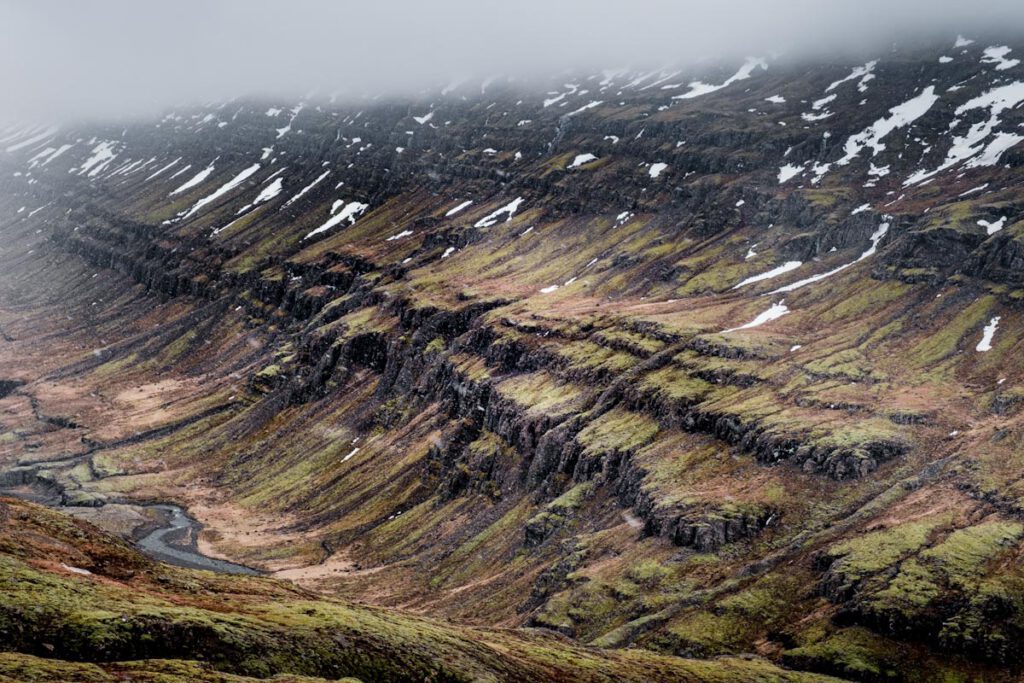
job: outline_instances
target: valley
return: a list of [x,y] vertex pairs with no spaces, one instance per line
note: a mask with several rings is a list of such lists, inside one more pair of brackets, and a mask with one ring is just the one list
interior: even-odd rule
[[[1015,680],[1024,665],[1023,365],[1024,205],[1019,191],[1024,160],[1024,68],[989,59],[1001,41],[961,38],[806,68],[783,57],[693,68],[570,74],[548,83],[476,82],[403,100],[238,100],[170,111],[161,120],[8,129],[0,135],[0,488],[0,558],[13,578],[0,586],[0,681],[53,665],[104,682],[135,666],[174,680],[241,680],[282,676],[370,680]],[[28,609],[40,590],[56,595],[35,618]]]

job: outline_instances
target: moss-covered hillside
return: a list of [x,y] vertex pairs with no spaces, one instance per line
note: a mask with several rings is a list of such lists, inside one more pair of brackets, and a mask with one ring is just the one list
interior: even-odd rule
[[152,562],[124,543],[88,524],[16,499],[0,499],[0,577],[4,598],[0,606],[0,680],[23,681],[320,681],[499,681],[575,680],[586,681],[726,681],[741,678],[753,681],[817,681],[825,678],[783,671],[764,661],[729,659],[713,662],[683,660],[642,651],[606,651],[580,647],[561,637],[536,631],[471,629],[320,597],[281,581],[184,570]]

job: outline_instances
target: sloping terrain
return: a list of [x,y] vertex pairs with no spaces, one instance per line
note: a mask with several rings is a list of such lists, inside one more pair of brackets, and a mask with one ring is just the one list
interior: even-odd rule
[[961,38],[936,46],[907,46],[847,63],[811,65],[757,58],[715,69],[566,75],[546,87],[466,83],[408,101],[237,102],[170,113],[159,122],[7,130],[0,137],[0,286],[0,466],[7,487],[59,500],[92,520],[129,534],[147,522],[139,502],[174,501],[203,521],[200,549],[268,570],[307,589],[478,627],[544,627],[586,644],[704,658],[753,653],[787,667],[865,680],[1012,679],[1024,663],[1022,464],[1024,213],[1019,191],[1024,157],[1024,46]]
[[0,606],[0,632],[9,653],[0,653],[0,680],[125,681],[247,681],[270,678],[282,681],[344,680],[349,681],[525,681],[548,680],[631,681],[757,680],[774,681],[817,681],[825,678],[783,671],[766,662],[727,659],[705,662],[663,656],[641,650],[605,651],[581,648],[551,633],[460,628],[321,598],[284,582],[261,578],[227,577],[155,564],[124,543],[81,522],[29,503],[0,499],[0,563],[3,567],[4,602]]

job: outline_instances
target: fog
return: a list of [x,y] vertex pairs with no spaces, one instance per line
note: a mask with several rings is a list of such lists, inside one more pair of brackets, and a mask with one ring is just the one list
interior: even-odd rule
[[242,95],[298,95],[309,91],[382,94],[411,93],[461,77],[503,75],[526,79],[578,67],[605,68],[726,59],[749,54],[774,53],[809,59],[830,58],[935,36],[950,40],[957,34],[1004,33],[1007,27],[1024,34],[1024,1],[1008,0],[708,0],[702,2],[659,0],[402,0],[277,0],[0,0],[0,119],[47,120],[146,115],[176,104],[230,99]]

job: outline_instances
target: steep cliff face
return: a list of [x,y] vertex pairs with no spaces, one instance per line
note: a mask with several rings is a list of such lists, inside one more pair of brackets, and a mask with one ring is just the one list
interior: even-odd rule
[[638,645],[695,657],[755,652],[791,666],[862,679],[998,673],[1021,667],[1020,522],[1021,271],[1024,68],[988,41],[960,39],[937,47],[898,49],[853,63],[811,65],[761,59],[715,69],[571,75],[546,86],[474,84],[404,102],[232,102],[125,125],[11,129],[1,135],[4,288],[0,305],[4,483],[40,487],[77,506],[161,497],[188,504],[207,525],[208,547],[326,591],[486,625],[537,625],[601,646]]

